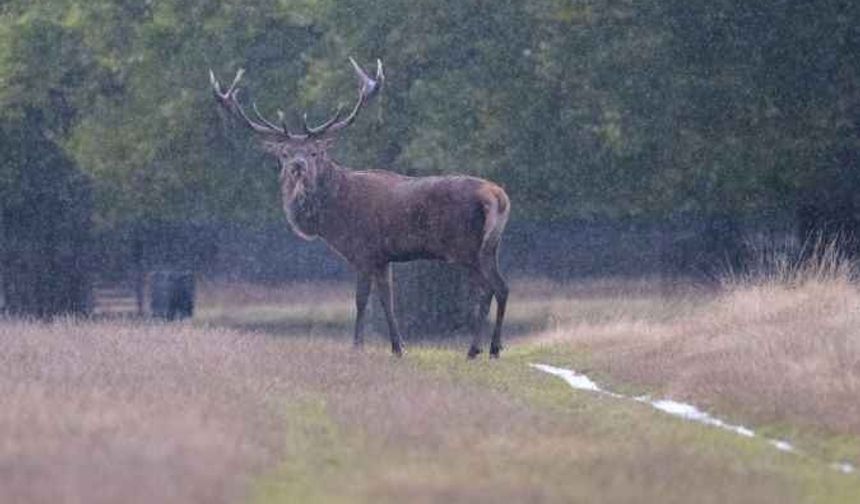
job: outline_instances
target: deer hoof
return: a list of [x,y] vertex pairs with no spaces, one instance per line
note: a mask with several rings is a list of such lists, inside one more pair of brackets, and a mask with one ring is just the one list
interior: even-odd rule
[[501,345],[500,347],[491,347],[490,352],[490,358],[497,359],[500,357],[500,353],[502,349]]
[[476,358],[482,351],[480,348],[472,346],[469,350],[467,354],[467,359],[471,360]]
[[393,346],[392,349],[392,353],[394,356],[399,358],[403,356],[406,352],[404,348],[400,346]]

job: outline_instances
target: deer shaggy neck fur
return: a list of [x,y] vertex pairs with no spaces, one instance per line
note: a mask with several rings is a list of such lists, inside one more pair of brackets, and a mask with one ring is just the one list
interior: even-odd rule
[[322,212],[328,199],[331,187],[333,167],[326,163],[320,163],[314,169],[302,176],[298,177],[291,190],[285,185],[282,189],[283,207],[288,223],[294,232],[305,240],[313,240],[318,237]]

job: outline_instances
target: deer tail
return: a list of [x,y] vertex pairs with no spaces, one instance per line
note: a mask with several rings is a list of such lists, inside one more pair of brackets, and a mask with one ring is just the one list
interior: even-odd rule
[[481,256],[485,256],[491,254],[495,254],[510,213],[510,202],[508,197],[504,191],[499,186],[491,185],[485,189],[485,197],[483,202],[485,221],[484,219],[483,237],[480,252]]

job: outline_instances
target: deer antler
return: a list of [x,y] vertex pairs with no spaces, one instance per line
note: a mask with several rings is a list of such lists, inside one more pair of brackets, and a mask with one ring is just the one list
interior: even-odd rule
[[273,140],[298,140],[312,138],[335,132],[348,126],[354,121],[360,110],[381,88],[384,81],[384,77],[381,60],[377,59],[377,68],[375,78],[370,78],[354,60],[351,56],[349,59],[359,79],[359,94],[358,99],[351,111],[346,117],[342,118],[342,107],[338,107],[333,117],[316,127],[310,127],[307,123],[307,114],[304,114],[302,120],[303,134],[294,134],[290,133],[285,123],[283,113],[279,111],[280,126],[264,118],[253,102],[252,107],[258,120],[253,120],[247,115],[237,97],[239,90],[237,86],[244,73],[243,68],[238,71],[232,83],[227,90],[223,91],[212,70],[210,68],[210,79],[217,101],[230,112],[240,117],[250,129]]
[[377,59],[377,68],[375,78],[370,78],[366,73],[356,62],[351,56],[349,60],[353,67],[359,80],[359,95],[357,101],[349,115],[340,120],[341,111],[341,107],[338,108],[334,116],[319,126],[312,128],[307,125],[305,114],[303,123],[305,131],[309,136],[319,136],[328,133],[332,133],[348,126],[354,121],[360,110],[381,88],[384,81],[384,75],[381,60]]
[[210,68],[210,79],[216,100],[225,108],[242,119],[246,125],[255,132],[262,134],[274,140],[288,140],[296,137],[287,130],[286,125],[279,127],[274,124],[263,117],[258,110],[255,103],[252,103],[253,110],[260,122],[255,121],[247,115],[237,97],[239,92],[238,84],[244,73],[244,69],[239,69],[232,83],[225,92],[221,90],[221,86]]
[[302,121],[303,131],[309,136],[321,135],[324,132],[340,119],[342,111],[342,106],[339,105],[333,117],[317,127],[310,127],[307,123],[307,113],[303,114]]

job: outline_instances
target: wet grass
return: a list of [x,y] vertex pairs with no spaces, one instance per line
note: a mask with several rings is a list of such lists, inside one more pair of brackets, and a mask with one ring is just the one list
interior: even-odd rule
[[[545,411],[555,411],[558,416],[577,424],[577,431],[593,442],[600,443],[623,441],[626,447],[613,446],[619,452],[612,457],[620,461],[631,455],[672,446],[679,447],[677,464],[698,466],[706,461],[715,463],[711,475],[718,480],[728,480],[740,476],[769,475],[785,479],[786,488],[792,488],[801,501],[850,502],[860,480],[855,476],[846,476],[830,469],[828,460],[815,456],[799,456],[776,451],[762,439],[747,439],[733,434],[671,418],[638,403],[572,390],[560,379],[540,373],[528,367],[528,363],[539,362],[570,366],[572,362],[584,360],[563,346],[531,344],[517,347],[508,353],[503,364],[492,363],[476,366],[449,358],[442,352],[432,351],[418,355],[420,365],[445,376],[462,377],[469,381],[521,398]],[[696,475],[671,474],[677,471],[684,473],[685,469],[667,464],[658,479],[667,478],[676,482],[677,487],[667,496],[653,495],[656,500],[672,499],[685,494],[693,501],[707,500],[706,494],[716,489],[709,489],[711,482],[703,481]],[[733,496],[723,495],[728,501],[744,500],[744,491]],[[618,469],[624,472],[624,462],[619,462]],[[856,439],[850,439],[848,446],[852,446]],[[737,483],[742,487],[747,483]]]
[[[789,439],[822,460],[849,461],[860,466],[860,437],[853,423],[859,418],[860,369],[857,365],[856,313],[860,313],[860,297],[846,277],[845,266],[823,268],[803,268],[803,272],[751,279],[733,278],[720,290],[680,282],[599,280],[562,285],[545,282],[514,282],[507,342],[516,347],[541,348],[544,344],[553,349],[544,356],[547,363],[577,368],[616,390],[629,395],[650,394],[688,401],[737,423],[746,424],[771,437]],[[346,342],[352,329],[351,286],[343,285],[337,300],[316,299],[312,304],[274,307],[274,317],[293,317],[303,326],[296,333],[277,323],[264,327],[273,334],[325,335]],[[458,337],[433,344],[462,353],[468,345],[468,337]],[[240,310],[229,321],[233,327],[262,327],[254,316],[243,321]],[[330,324],[335,313],[339,324]]]
[[363,453],[358,433],[349,434],[333,421],[327,411],[325,401],[320,397],[303,397],[285,407],[285,432],[287,457],[273,470],[266,473],[255,481],[251,491],[250,502],[263,504],[273,502],[350,502],[349,488],[354,487],[356,478],[362,477]]
[[[764,320],[774,335],[784,314],[816,314],[818,323],[837,328],[854,320],[842,304],[818,291],[801,299],[825,301],[806,312],[779,293],[776,312],[746,311],[754,302],[699,289],[604,282],[584,285],[520,284],[511,319],[522,321],[523,333],[511,339],[501,361],[465,361],[463,342],[413,343],[405,360],[389,357],[383,337],[372,338],[366,352],[351,352],[351,296],[349,286],[332,285],[298,292],[249,289],[203,293],[200,321],[165,325],[142,320],[58,321],[48,324],[0,319],[0,501],[5,502],[508,502],[853,502],[860,493],[860,477],[832,471],[818,454],[856,460],[857,436],[851,432],[819,434],[795,416],[759,417],[743,400],[745,391],[737,379],[719,382],[745,351],[758,360],[757,347],[784,361],[824,353],[816,362],[847,362],[829,360],[830,344],[803,345],[804,352],[783,352],[774,340],[733,351],[751,338],[732,336],[734,327],[750,328]],[[764,442],[666,416],[644,405],[572,390],[561,380],[527,367],[531,361],[575,368],[618,391],[661,393],[702,406],[775,437],[785,433],[813,457],[781,453]],[[689,377],[710,369],[721,388],[684,388]],[[818,366],[830,378],[812,383],[826,391],[840,373],[853,373],[851,366],[834,368]],[[819,428],[831,420],[827,401],[807,403],[821,410]],[[767,384],[772,367],[760,366],[749,378]],[[767,386],[752,387],[753,392],[767,394]],[[844,299],[850,291],[829,290]],[[789,326],[808,327],[789,317]]]
[[575,322],[544,333],[535,339],[556,345],[555,359],[565,356],[574,367],[627,394],[646,393],[688,401],[739,423],[753,426],[771,437],[790,439],[822,458],[860,463],[860,328],[860,293],[848,277],[791,277],[791,282],[772,280],[735,284],[685,314],[659,321],[631,318],[601,323]]
[[[342,384],[316,386],[316,403],[288,410],[287,456],[278,469],[262,478],[255,502],[491,502],[508,501],[589,502],[850,502],[860,489],[860,478],[838,474],[818,461],[775,451],[762,440],[743,439],[723,431],[668,418],[639,404],[573,391],[559,380],[528,368],[527,362],[557,358],[557,347],[524,345],[512,350],[503,361],[466,362],[459,353],[437,348],[414,348],[407,362],[392,360],[379,351],[355,361],[380,366],[373,372],[347,364],[340,366]],[[362,394],[353,398],[340,387],[353,382],[361,383]]]

